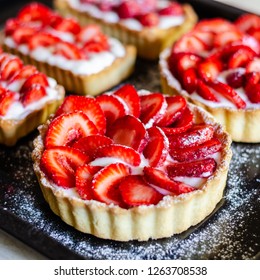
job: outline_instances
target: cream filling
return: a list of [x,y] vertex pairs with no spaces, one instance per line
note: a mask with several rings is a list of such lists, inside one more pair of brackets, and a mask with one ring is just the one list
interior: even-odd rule
[[[132,30],[141,31],[145,28],[139,21],[133,18],[129,19],[120,19],[116,12],[110,11],[103,11],[99,9],[96,5],[88,3],[81,3],[80,0],[68,0],[69,4],[75,9],[81,12],[86,12],[92,16],[96,18],[101,19],[109,23],[119,23],[124,26]],[[159,22],[156,28],[163,29],[167,29],[176,26],[180,25],[184,22],[185,18],[184,16],[160,16],[159,18]],[[161,7],[159,8],[167,7],[170,2],[171,1],[162,0],[158,1],[158,8]]]

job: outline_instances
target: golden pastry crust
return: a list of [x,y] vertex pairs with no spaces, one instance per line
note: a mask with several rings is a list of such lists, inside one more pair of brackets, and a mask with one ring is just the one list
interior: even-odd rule
[[71,15],[75,17],[82,25],[89,24],[98,24],[106,34],[108,34],[113,37],[118,38],[122,42],[126,44],[132,44],[136,46],[138,55],[143,58],[147,59],[152,60],[158,59],[160,53],[165,47],[169,46],[181,36],[189,31],[197,22],[198,18],[195,12],[192,7],[188,4],[184,4],[183,6],[185,14],[185,21],[181,25],[166,29],[152,28],[145,28],[141,31],[132,30],[118,23],[112,23],[106,22],[101,19],[96,18],[92,16],[86,12],[81,12],[72,7],[66,0],[54,0],[54,7],[62,14],[66,16]]
[[22,52],[17,49],[12,48],[4,44],[3,49],[7,52],[14,54],[18,56],[27,64],[35,65],[39,70],[49,76],[54,78],[58,83],[63,85],[66,90],[81,95],[92,95],[94,96],[113,87],[131,75],[134,70],[135,63],[136,57],[136,50],[134,46],[126,46],[126,53],[124,57],[116,58],[114,62],[103,70],[95,74],[87,75],[77,75],[72,72],[68,70],[62,69],[56,66],[51,65],[46,62],[42,62],[35,59],[28,55],[23,54]]
[[65,93],[64,88],[61,86],[57,85],[55,89],[57,90],[58,94],[57,98],[55,100],[51,100],[45,103],[42,108],[40,108],[31,112],[24,118],[18,120],[12,119],[6,119],[0,118],[0,143],[8,146],[12,146],[16,144],[18,140],[31,132],[35,129],[41,124],[45,123],[49,116],[54,113],[59,106],[60,106],[63,101]]
[[186,230],[190,227],[199,223],[212,212],[222,197],[226,182],[229,164],[231,159],[231,141],[229,135],[223,131],[221,125],[217,124],[211,116],[203,110],[193,105],[188,105],[195,116],[195,122],[199,123],[203,122],[211,124],[215,127],[215,136],[222,142],[221,159],[215,172],[198,190],[177,196],[166,196],[156,205],[134,207],[129,209],[120,208],[119,206],[109,205],[93,200],[81,200],[77,194],[71,195],[71,191],[67,192],[62,188],[56,186],[46,178],[45,174],[40,170],[40,160],[44,149],[43,140],[49,124],[49,122],[39,127],[40,135],[34,140],[34,149],[32,154],[32,158],[34,162],[34,170],[38,180],[45,199],[54,213],[59,216],[63,221],[72,226],[81,232],[88,233],[101,238],[122,241],[136,240],[143,241],[150,239],[155,239],[168,237]]
[[232,140],[237,142],[254,143],[260,143],[260,128],[259,124],[260,118],[260,109],[235,109],[224,107],[212,107],[205,104],[191,97],[186,91],[182,89],[178,81],[171,73],[168,67],[168,63],[167,63],[170,53],[170,49],[166,49],[161,55],[159,65],[162,89],[163,93],[171,95],[181,95],[185,97],[188,101],[201,107],[213,115],[223,126],[231,136]]

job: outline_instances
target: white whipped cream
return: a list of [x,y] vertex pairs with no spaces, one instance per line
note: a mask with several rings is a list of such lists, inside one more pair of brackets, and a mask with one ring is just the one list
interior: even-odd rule
[[[96,6],[92,4],[88,3],[81,3],[80,0],[68,0],[69,4],[75,9],[82,12],[86,12],[92,16],[96,18],[98,18],[110,23],[119,23],[133,30],[140,31],[144,29],[145,27],[137,20],[133,18],[129,19],[120,19],[116,12],[110,11],[103,11],[101,10]],[[168,29],[168,28],[180,25],[184,22],[185,18],[184,16],[167,16],[161,15],[159,18],[159,22],[156,28],[163,29]],[[165,0],[159,0],[157,6],[158,4],[158,8],[163,8],[168,6],[170,2]]]

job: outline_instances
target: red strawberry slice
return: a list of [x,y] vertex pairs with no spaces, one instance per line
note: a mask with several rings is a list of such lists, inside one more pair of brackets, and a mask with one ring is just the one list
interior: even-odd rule
[[77,111],[81,111],[87,115],[88,117],[94,124],[98,130],[100,134],[104,134],[106,130],[106,121],[105,116],[99,104],[95,99],[91,97],[81,96],[76,96],[70,95],[72,96],[65,97],[63,103],[58,109],[55,115],[55,117],[59,116],[59,115],[73,112]]
[[245,91],[249,99],[252,103],[260,103],[260,84],[255,84],[257,85],[252,85],[246,86]]
[[116,96],[103,94],[103,95],[98,96],[96,99],[102,110],[105,116],[107,124],[107,127],[111,126],[114,122],[116,120],[126,115],[126,109],[124,105],[120,100],[119,98],[116,98]]
[[158,169],[151,167],[144,167],[143,171],[144,173],[145,180],[150,184],[154,185],[160,188],[164,189],[168,191],[173,195],[179,195],[181,194],[190,192],[195,190],[196,189],[192,187],[183,183],[172,180],[168,177],[166,173]]
[[217,138],[213,138],[209,140],[198,146],[193,147],[183,148],[174,147],[168,151],[173,159],[182,162],[191,161],[203,159],[221,150],[222,147],[222,143]]
[[260,17],[256,15],[252,14],[245,14],[241,16],[235,21],[235,24],[239,30],[243,31],[241,32],[246,32],[250,30],[252,28],[260,28]]
[[47,24],[50,16],[51,14],[51,10],[47,7],[45,5],[38,3],[34,2],[27,5],[23,8],[22,8],[18,14],[17,18],[22,22],[28,22],[39,21]]
[[[178,53],[174,56],[176,56],[175,61],[176,59],[176,64],[173,65],[173,67],[177,68],[177,70],[178,76],[182,77],[184,71],[189,69],[192,68],[196,68],[202,59],[201,57],[195,54],[191,53]],[[173,63],[174,63],[174,61],[170,61]],[[177,67],[176,65],[177,64]]]
[[243,86],[245,77],[244,74],[239,71],[237,71],[229,73],[226,77],[226,81],[228,85],[235,89],[239,88]]
[[218,98],[215,95],[209,88],[202,80],[198,80],[197,83],[197,93],[203,98],[210,101],[215,102],[219,102]]
[[55,22],[57,23],[52,25],[52,26],[55,30],[63,32],[67,32],[71,33],[75,35],[79,33],[81,31],[81,27],[80,26],[77,22],[77,21],[71,18],[61,18],[63,19]]
[[258,84],[260,81],[260,72],[249,72],[244,75],[244,88],[247,88],[249,86]]
[[259,42],[260,42],[260,27],[256,28],[252,27],[254,28],[250,28],[248,31],[248,34],[252,36]]
[[202,79],[202,80],[206,82],[215,80],[224,67],[220,60],[204,60],[203,62],[199,63],[198,68],[198,74]]
[[42,32],[40,32],[31,37],[28,43],[30,50],[33,50],[37,48],[38,47],[49,47],[55,45],[60,42],[60,39],[57,37],[48,33]]
[[100,147],[109,145],[113,143],[113,141],[109,138],[103,135],[92,135],[85,137],[81,138],[76,142],[73,144],[73,148],[79,149],[80,150],[89,156],[89,157],[92,161],[95,157],[96,159],[96,153],[97,151]]
[[196,146],[200,145],[209,140],[213,137],[214,133],[214,128],[212,125],[202,124],[197,124],[192,126],[189,130],[183,133],[170,138],[169,140],[170,142],[170,147],[171,149],[178,148],[187,148]]
[[125,1],[121,3],[121,4],[117,6],[116,11],[118,15],[121,19],[133,18],[139,15],[141,11],[141,7],[138,2],[133,0],[128,0],[130,1]]
[[176,16],[183,15],[184,11],[182,6],[180,6],[182,5],[176,2],[173,3],[170,3],[169,6],[166,7],[159,10],[158,13],[162,16]]
[[124,163],[129,164],[133,166],[139,166],[141,162],[140,154],[133,149],[133,148],[118,144],[109,144],[111,145],[104,146],[99,148],[96,152],[96,158],[109,157],[115,158],[124,162]]
[[146,130],[144,126],[140,120],[130,115],[126,115],[118,119],[110,126],[109,130],[107,130],[107,136],[111,138],[114,142],[114,143],[124,145],[132,148],[139,152],[143,150],[144,146],[147,142],[146,137]]
[[47,132],[45,140],[45,146],[47,149],[52,147],[61,146],[70,146],[78,140],[83,137],[90,135],[97,134],[98,132],[96,127],[93,123],[87,116],[87,115],[82,112],[73,112],[75,113],[70,113],[62,115],[53,120],[50,125]]
[[217,164],[216,164],[215,160],[211,158],[206,158],[208,159],[197,160],[199,161],[185,162],[171,163],[171,164],[167,166],[168,176],[172,179],[179,176],[192,177],[196,177],[207,178],[211,176],[214,172],[216,169]]
[[133,175],[127,177],[123,179],[119,186],[120,193],[123,200],[126,204],[129,207],[133,207],[143,205],[156,205],[163,197],[163,195],[161,194],[152,187],[147,183],[145,181],[143,177],[139,175]]
[[99,26],[94,24],[90,24],[86,26],[80,29],[82,30],[75,36],[77,42],[86,43],[84,42],[94,41],[96,37],[100,35],[101,34],[101,30]]
[[36,73],[38,73],[38,71],[36,67],[32,65],[25,65],[27,66],[23,66],[19,72],[10,79],[9,84],[14,83],[12,82],[16,81],[29,78],[32,75]]
[[10,54],[6,53],[1,53],[0,56],[0,64],[1,70],[4,66],[12,57]]
[[249,62],[248,63],[246,66],[246,71],[247,73],[254,72],[260,72],[260,58],[255,57],[254,59]]
[[146,146],[143,151],[143,154],[146,159],[149,160],[149,163],[151,167],[161,166],[164,162],[168,155],[169,143],[168,139],[162,130],[158,127],[155,126],[148,129],[149,139],[149,140]]
[[75,149],[68,147],[56,147],[49,149],[45,150],[43,154],[41,159],[40,166],[41,170],[45,173],[47,177],[57,185],[64,188],[71,188],[75,187],[75,173],[78,167],[83,165],[88,162],[88,156]]
[[171,126],[167,127],[161,127],[161,128],[166,135],[169,136],[178,134],[186,131],[192,126],[193,122],[194,115],[193,114],[187,106],[179,117]]
[[186,70],[185,70],[182,75],[182,80],[181,82],[183,87],[187,92],[191,94],[192,93],[196,90],[197,86],[198,79],[197,70],[194,68],[190,68]]
[[209,84],[210,87],[222,95],[234,104],[235,104],[238,109],[244,109],[246,106],[246,104],[244,100],[239,96],[235,90],[228,85],[220,82],[213,82]]
[[256,54],[250,47],[244,48],[245,47],[241,48],[232,54],[228,62],[228,68],[231,69],[237,68],[239,67],[243,67],[249,62],[256,56]]
[[204,46],[205,44],[207,50],[211,50],[214,46],[215,34],[213,32],[209,31],[201,31],[197,30],[193,32],[193,36],[194,36],[204,43]]
[[15,58],[11,58],[4,64],[2,64],[1,69],[1,79],[6,81],[10,79],[23,67],[23,63],[22,62],[18,57],[13,57]]
[[109,50],[110,46],[108,41],[108,37],[105,35],[101,33],[100,33],[96,35],[95,38],[90,41],[87,41],[84,45],[82,49],[83,51],[87,53],[90,52],[96,52],[96,53]]
[[39,30],[39,28],[32,27],[26,26],[22,26],[20,27],[19,27],[13,32],[12,37],[17,44],[20,44],[27,43],[32,36],[36,34]]
[[49,85],[48,80],[46,75],[42,73],[35,73],[28,77],[24,83],[20,91],[23,93],[24,92],[25,92],[33,86],[37,84],[37,85],[41,85],[43,87],[48,87]]
[[141,108],[140,98],[136,90],[132,85],[128,84],[126,84],[114,92],[114,95],[118,96],[123,99],[123,100],[127,105],[129,109],[129,115],[133,115],[133,116],[138,118],[140,116],[140,112]]
[[153,27],[158,25],[159,23],[159,18],[158,14],[154,12],[149,12],[151,13],[148,13],[138,16],[137,19],[144,27]]
[[61,41],[57,43],[56,48],[55,54],[58,55],[60,55],[70,60],[78,60],[83,59],[86,57],[80,49],[74,44],[68,42],[62,41]]
[[243,36],[243,34],[238,30],[229,30],[231,31],[227,31],[216,34],[215,38],[214,39],[214,46],[217,48],[227,45],[234,42],[238,42],[242,40]]
[[16,18],[10,18],[12,19],[8,19],[5,24],[4,28],[4,32],[6,36],[8,36],[12,35],[15,30],[21,26],[21,22]]
[[13,103],[19,99],[19,94],[11,91],[9,91],[1,87],[0,90],[0,116],[5,116],[8,110]]
[[187,106],[187,103],[185,98],[181,96],[168,96],[165,98],[167,103],[167,108],[165,113],[163,117],[160,121],[156,122],[156,125],[161,127],[165,127],[170,125],[178,119],[182,114]]
[[97,166],[85,165],[84,165],[77,168],[75,176],[76,180],[76,189],[78,193],[83,200],[89,200],[94,199],[94,196],[92,188],[92,180],[94,176],[97,172],[101,170],[102,167]]
[[147,127],[151,127],[154,123],[159,121],[162,118],[166,111],[167,105],[167,103],[164,96],[160,93],[153,93],[146,95],[142,95],[140,96],[141,106],[141,110],[140,119]]
[[121,197],[118,186],[121,182],[126,176],[130,175],[130,168],[126,165],[122,163],[114,163],[116,164],[111,164],[105,167],[95,174],[92,181],[92,187],[95,198],[99,201],[108,204],[122,205]]
[[22,93],[20,99],[22,103],[25,107],[29,105],[34,102],[38,101],[39,100],[47,95],[46,89],[42,86],[38,84],[35,84]]
[[195,31],[199,30],[202,31],[212,32],[217,33],[215,34],[222,33],[228,31],[235,31],[237,30],[236,26],[229,21],[222,18],[215,18],[213,19],[209,19],[201,20],[195,27]]

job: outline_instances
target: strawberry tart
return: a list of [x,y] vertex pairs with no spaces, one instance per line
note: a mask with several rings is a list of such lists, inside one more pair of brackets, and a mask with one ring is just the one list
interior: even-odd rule
[[103,1],[83,0],[55,0],[54,5],[62,14],[75,16],[82,24],[91,23],[95,23],[102,27],[103,31],[108,34],[117,38],[127,44],[134,44],[137,48],[139,56],[146,59],[158,59],[159,55],[163,48],[172,43],[183,34],[189,31],[197,21],[197,15],[191,6],[187,4],[182,5],[175,1],[161,0],[118,0],[114,1],[108,0]]
[[64,99],[64,90],[62,86],[57,85],[57,82],[53,79],[48,77],[44,74],[39,72],[34,66],[28,65],[25,66],[19,58],[13,55],[5,53],[1,51],[0,56],[0,143],[9,146],[14,146],[19,139],[38,127],[38,126],[46,121],[50,114],[54,113]]
[[96,97],[72,96],[66,97],[54,116],[45,124],[39,127],[40,135],[35,139],[33,153],[34,169],[44,196],[50,207],[61,219],[78,230],[101,238],[121,241],[136,240],[142,241],[167,237],[180,233],[197,224],[210,214],[221,199],[225,188],[228,169],[231,158],[230,137],[208,113],[199,107],[187,103],[185,98],[178,96],[165,96],[158,92],[138,91],[129,83],[114,91]]
[[59,15],[40,3],[30,3],[20,10],[16,18],[9,19],[5,24],[3,40],[3,48],[8,52],[16,54],[26,62],[35,65],[38,69],[54,78],[69,91],[74,92],[80,95],[96,95],[114,86],[130,75],[134,68],[136,57],[136,48],[133,46],[125,46],[115,38],[110,38],[103,34],[98,26],[94,24],[82,27],[73,18],[64,18]]
[[162,88],[164,93],[171,94],[179,94],[185,97],[193,103],[202,107],[211,113],[225,128],[230,134],[234,141],[254,143],[260,142],[260,56],[260,39],[259,35],[260,21],[260,17],[249,14],[241,16],[235,23],[219,18],[204,20],[198,23],[192,31],[181,38],[170,48],[166,49],[161,55],[160,60],[160,69]]

